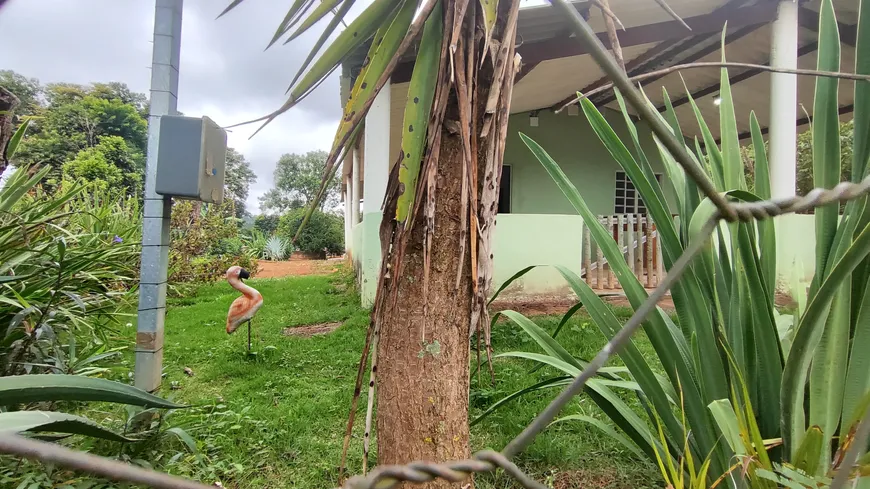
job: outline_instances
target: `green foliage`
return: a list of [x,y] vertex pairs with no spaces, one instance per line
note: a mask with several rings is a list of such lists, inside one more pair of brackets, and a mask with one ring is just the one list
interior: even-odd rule
[[28,98],[34,122],[19,150],[17,161],[24,166],[39,164],[53,168],[43,185],[48,187],[59,186],[65,163],[76,162],[66,173],[70,175],[98,175],[105,181],[119,182],[118,172],[112,166],[120,170],[120,184],[128,188],[131,193],[138,191],[144,168],[144,158],[147,142],[147,125],[144,95],[133,93],[122,83],[95,84],[88,86],[69,84],[50,84],[42,88],[36,80],[28,80],[14,73],[0,75],[0,84],[5,80]]
[[281,216],[276,214],[261,214],[256,216],[254,223],[254,227],[266,235],[270,235],[276,232],[278,228],[279,222]]
[[[661,143],[656,141],[682,214],[678,225],[670,218],[664,194],[651,169],[621,95],[616,92],[631,139],[624,142],[592,103],[584,99],[582,109],[601,142],[631,179],[657,225],[665,267],[669,270],[691,241],[704,240],[704,250],[672,289],[678,324],[658,310],[647,315],[643,326],[655,350],[655,366],[638,354],[633,340],[619,354],[642,395],[648,418],[641,424],[594,387],[601,377],[589,381],[587,394],[638,449],[647,453],[654,442],[655,458],[670,485],[708,487],[719,480],[741,478],[752,488],[774,487],[801,479],[823,481],[842,458],[870,392],[866,373],[870,362],[870,324],[867,313],[870,302],[870,229],[866,197],[848,202],[840,220],[836,203],[816,210],[816,270],[806,303],[791,334],[780,323],[774,306],[776,245],[772,221],[718,224],[712,236],[698,234],[715,209],[701,194]],[[739,142],[727,70],[721,70],[720,145],[716,144],[694,101],[689,98],[709,151],[695,154],[718,191],[737,201],[755,201],[762,198],[746,191],[748,184]],[[803,150],[803,157],[812,157],[813,186],[829,188],[844,179],[841,147],[852,139],[841,135],[838,117],[836,78],[817,79],[810,151]],[[521,133],[523,140],[582,218],[614,271],[635,311],[648,298],[610,234],[597,220],[571,181],[541,146]],[[831,0],[824,0],[820,13],[819,70],[839,70],[839,39]],[[611,339],[618,329],[601,301],[574,272],[557,266],[604,335]],[[769,172],[758,123],[753,113],[749,121],[753,136],[754,188],[760,195],[769,195]],[[850,141],[856,148],[849,163],[854,181],[865,176],[870,150],[860,141]],[[854,127],[870,125],[870,96],[855,107]],[[666,92],[664,122],[677,121]],[[764,441],[782,438],[783,448],[768,451]],[[553,365],[540,353],[518,352],[528,358]],[[870,89],[856,84],[856,96]],[[658,378],[654,369],[662,369],[667,377]],[[551,356],[553,347],[541,345]],[[515,313],[514,321],[526,320]]]
[[264,253],[268,240],[266,234],[254,227],[242,230],[241,238],[254,255],[258,257],[264,257]]
[[[137,231],[130,229],[139,209],[101,189],[89,194],[87,186],[63,185],[56,192],[46,193],[38,186],[49,170],[23,167],[13,173],[0,192],[0,324],[4,325],[0,341],[0,432],[27,433],[47,432],[103,438],[115,441],[132,441],[128,437],[80,416],[55,411],[58,402],[97,401],[167,408],[181,407],[128,385],[91,377],[110,371],[97,364],[116,355],[119,350],[106,348],[109,321],[117,319],[132,281],[129,274],[138,257],[136,246],[123,240]],[[85,340],[84,352],[79,352],[77,337]],[[8,150],[13,154],[17,149],[17,138]],[[47,372],[44,376],[24,374]]]
[[117,136],[104,136],[97,145],[79,151],[75,158],[65,163],[62,168],[64,178],[72,180],[82,180],[86,182],[92,182],[104,188],[123,188],[127,194],[140,193],[144,166],[144,161],[141,153],[133,152],[123,139]]
[[[797,194],[804,195],[814,188],[813,179],[812,130],[808,130],[797,135],[797,162],[796,166],[797,176]],[[841,174],[844,180],[850,179],[853,159],[854,131],[854,121],[851,120],[840,124],[840,148]],[[749,190],[754,190],[751,178],[754,174],[755,159],[754,152],[754,145],[750,144],[741,148],[741,155],[748,178]],[[770,148],[766,140],[763,151],[767,152]]]
[[236,216],[240,218],[249,215],[246,209],[246,201],[248,197],[250,184],[256,182],[257,176],[250,167],[250,163],[245,158],[245,157],[233,148],[228,148],[226,156],[225,191],[226,198],[232,199],[235,202]]
[[[273,210],[280,213],[305,207],[312,203],[320,189],[327,153],[323,151],[312,151],[303,155],[295,154],[286,154],[282,155],[276,165],[274,173],[274,187],[260,198],[261,208],[266,211]],[[339,198],[339,179],[333,179],[329,184],[323,198],[320,202],[319,209],[331,209],[337,206]]]
[[91,343],[103,344],[107,339],[109,324],[116,321],[126,302],[127,292],[135,283],[135,273],[138,262],[138,205],[106,191],[97,191],[81,185],[64,185],[49,194],[37,186],[47,173],[47,167],[31,176],[30,168],[21,168],[12,174],[0,193],[0,324],[8,325],[0,337],[0,376],[61,368],[58,363],[77,336],[83,338],[82,344],[86,349]]
[[[296,249],[307,254],[323,257],[328,253],[334,255],[342,253],[344,246],[344,238],[343,219],[338,216],[320,211],[315,211],[295,244]],[[291,242],[305,215],[306,210],[302,208],[289,212],[280,218],[277,234],[286,240]]]
[[38,80],[34,78],[28,78],[10,70],[0,70],[0,86],[8,90],[16,96],[20,100],[20,105],[16,108],[15,113],[20,116],[25,116],[34,115],[39,107],[41,94],[43,89]]
[[169,261],[169,282],[205,282],[222,278],[230,266],[239,265],[255,274],[257,270],[256,256],[238,235],[239,231],[233,201],[226,199],[222,205],[210,205],[186,201],[177,201],[173,206],[172,212],[170,254]]
[[289,242],[285,239],[277,235],[269,238],[263,251],[264,258],[275,261],[283,260],[292,251]]

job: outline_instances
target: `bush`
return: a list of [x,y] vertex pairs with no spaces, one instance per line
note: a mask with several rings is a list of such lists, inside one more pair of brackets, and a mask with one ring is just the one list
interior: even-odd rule
[[266,235],[274,234],[277,230],[279,223],[280,215],[272,215],[260,214],[254,220],[254,228]]
[[[344,248],[344,236],[343,221],[341,217],[316,210],[312,215],[295,245],[295,249],[305,253],[325,258],[326,254],[340,254]],[[277,234],[291,242],[305,215],[306,209],[297,209],[281,216],[278,227]]]
[[256,253],[240,238],[233,201],[228,200],[220,205],[209,205],[187,201],[176,201],[172,208],[171,243],[169,265],[169,281],[175,283],[212,281],[222,278],[229,267],[237,265],[249,270],[253,276],[257,270]]
[[0,333],[0,376],[70,369],[65,360],[70,345],[79,344],[79,350],[106,343],[109,323],[115,321],[130,296],[127,292],[135,285],[139,254],[138,239],[138,203],[131,199],[121,198],[109,191],[95,191],[92,187],[66,183],[51,192],[45,192],[38,186],[50,170],[22,167],[10,176],[0,195],[0,234],[0,324],[4,325]]

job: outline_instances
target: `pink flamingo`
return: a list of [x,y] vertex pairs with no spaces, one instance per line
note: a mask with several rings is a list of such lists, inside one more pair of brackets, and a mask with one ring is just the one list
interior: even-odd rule
[[250,273],[246,270],[239,266],[231,266],[226,273],[226,277],[229,284],[234,288],[242,293],[242,296],[235,299],[231,305],[227,317],[226,330],[227,334],[232,334],[242,323],[247,322],[248,326],[248,351],[250,354],[251,346],[251,321],[256,313],[263,304],[263,297],[257,290],[243,283],[241,279],[246,279],[250,278]]

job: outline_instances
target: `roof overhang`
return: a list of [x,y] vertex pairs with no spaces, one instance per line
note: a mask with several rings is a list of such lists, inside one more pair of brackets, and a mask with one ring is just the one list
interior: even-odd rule
[[[687,29],[651,0],[609,0],[610,6],[625,27],[617,31],[629,75],[636,75],[680,64],[708,61],[721,61],[723,45],[727,61],[767,65],[770,59],[771,23],[775,17],[778,0],[667,0],[669,5],[692,29]],[[521,8],[518,21],[517,51],[522,57],[522,67],[513,88],[512,113],[556,109],[575,96],[577,91],[585,93],[606,83],[607,79],[582,44],[575,40],[565,19],[550,5]],[[720,69],[706,68],[681,71],[643,80],[643,89],[653,103],[663,109],[665,91],[672,101],[685,137],[702,137],[689,98],[695,101],[715,137],[719,134],[718,108],[714,103],[720,87]],[[741,139],[748,138],[750,111],[754,112],[765,133],[770,120],[770,75],[761,69],[730,69],[729,75]],[[821,0],[800,1],[798,68],[815,69],[819,7]],[[858,1],[834,0],[842,42],[841,71],[854,71]],[[601,12],[589,2],[574,2],[575,8],[582,13],[605,46],[610,47]],[[798,79],[799,113],[811,112],[815,80],[801,75]],[[393,87],[409,82],[415,54],[411,52],[404,56],[392,77]],[[843,119],[849,118],[852,110],[854,81],[842,81],[840,87],[840,112]],[[618,109],[613,91],[604,91],[590,98],[596,106]],[[358,71],[367,50],[367,44],[346,62],[346,71],[352,79]],[[809,123],[811,113],[795,121],[800,129]]]

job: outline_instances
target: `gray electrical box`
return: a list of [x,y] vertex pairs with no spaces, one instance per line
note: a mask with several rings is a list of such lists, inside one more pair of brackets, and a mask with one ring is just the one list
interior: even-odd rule
[[162,195],[219,204],[223,201],[224,193],[227,140],[226,132],[212,120],[207,117],[198,118],[172,115],[173,116],[161,116],[159,137],[160,141],[157,159],[156,184],[156,192]]

